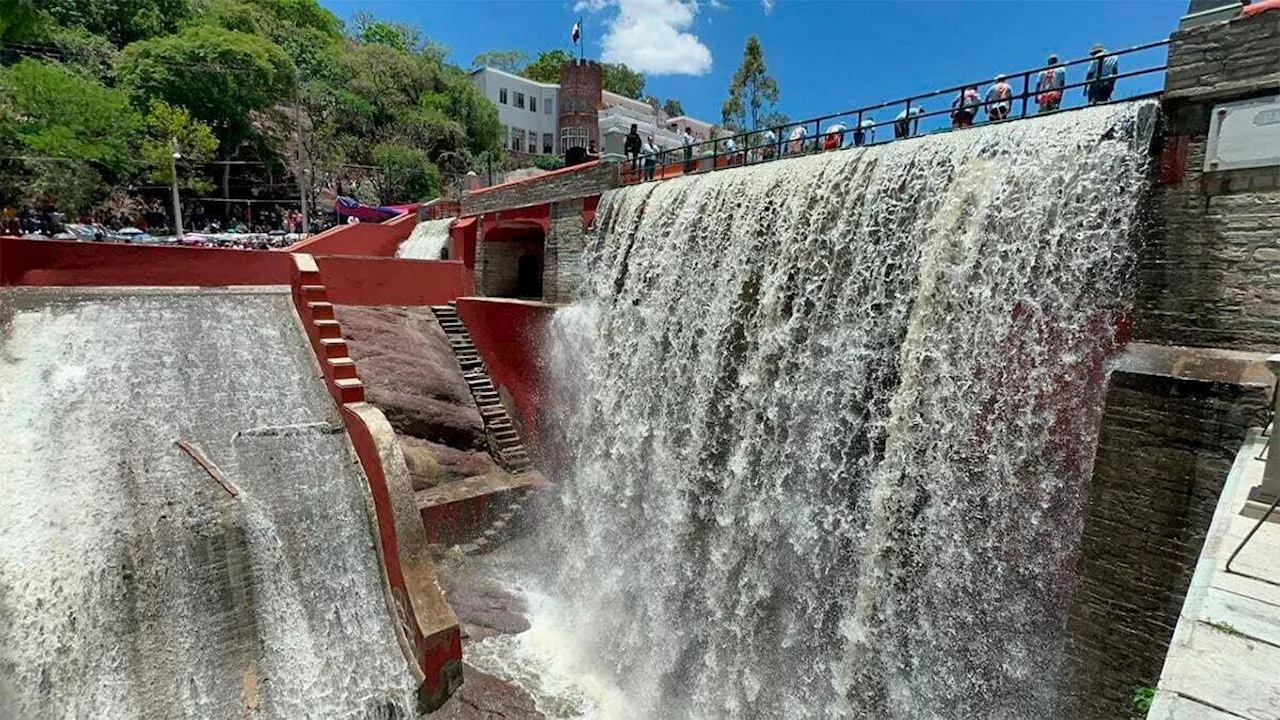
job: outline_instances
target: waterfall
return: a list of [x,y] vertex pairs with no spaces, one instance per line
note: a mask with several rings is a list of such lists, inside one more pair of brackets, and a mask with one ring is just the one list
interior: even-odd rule
[[1027,718],[1059,715],[1054,693],[1075,552],[1099,420],[1106,365],[1127,300],[1134,215],[1146,183],[1154,103],[1111,106],[615,190],[604,195],[583,259],[584,288],[577,304],[556,313],[549,340],[554,438],[549,467],[562,486],[543,530],[555,547],[547,582],[562,603],[576,648],[625,690],[631,718]]
[[448,231],[456,218],[451,217],[441,219],[424,221],[417,224],[411,233],[410,237],[400,244],[395,253],[396,257],[406,259],[431,260],[439,260],[448,243],[449,238]]

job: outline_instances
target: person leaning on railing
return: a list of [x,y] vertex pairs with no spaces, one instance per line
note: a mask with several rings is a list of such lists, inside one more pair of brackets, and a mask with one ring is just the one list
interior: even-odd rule
[[997,121],[1006,119],[1011,111],[1013,90],[1002,75],[998,75],[995,82],[988,90],[984,100],[989,121]]
[[1110,100],[1118,73],[1118,63],[1115,56],[1102,57],[1107,52],[1102,44],[1096,44],[1091,50],[1090,55],[1095,58],[1090,64],[1087,73],[1084,94],[1089,104],[1103,103]]
[[951,115],[953,128],[962,128],[971,126],[981,104],[976,88],[971,86],[963,89],[952,102],[952,110]]
[[1056,111],[1060,107],[1065,81],[1065,70],[1059,66],[1059,60],[1057,54],[1050,54],[1046,62],[1047,67],[1039,73],[1036,86],[1036,100],[1040,113]]
[[653,180],[657,161],[657,157],[660,151],[656,144],[652,135],[648,135],[643,148],[643,164],[644,180],[649,181]]

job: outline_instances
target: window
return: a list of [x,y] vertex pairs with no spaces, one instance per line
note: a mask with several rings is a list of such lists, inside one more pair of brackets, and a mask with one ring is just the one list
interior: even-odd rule
[[514,152],[525,152],[525,130],[517,128],[512,131],[512,138],[510,150]]
[[553,101],[549,99],[544,102],[544,113],[550,116],[553,112]]
[[544,154],[554,154],[554,135],[550,133],[544,133],[542,137],[543,139],[543,145],[542,150]]
[[571,127],[563,129],[561,134],[562,140],[562,150],[567,150],[574,147],[580,147],[584,148],[588,147],[588,133],[587,128]]
[[530,95],[529,100],[529,111],[537,113],[537,103],[538,97]]
[[499,88],[499,103],[504,104],[508,104],[508,92],[506,88]]
[[510,150],[509,128],[505,125],[501,125],[501,135],[502,139],[503,147]]
[[515,92],[514,97],[514,107],[522,109],[525,107],[525,97],[523,93],[519,92]]

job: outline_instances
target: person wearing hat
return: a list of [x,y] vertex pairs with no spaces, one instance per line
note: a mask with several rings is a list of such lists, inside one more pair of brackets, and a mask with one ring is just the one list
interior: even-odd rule
[[1106,102],[1110,100],[1118,73],[1118,64],[1115,55],[1108,56],[1103,45],[1095,44],[1089,54],[1095,59],[1090,63],[1086,78],[1084,93],[1089,105]]
[[1059,107],[1062,99],[1062,89],[1065,83],[1065,70],[1060,66],[1057,54],[1052,54],[1047,57],[1046,68],[1039,73],[1036,86],[1036,100],[1040,113],[1056,111]]
[[1006,119],[1009,115],[1012,103],[1012,88],[1005,80],[1004,75],[998,75],[994,83],[985,94],[984,102],[989,121],[997,121]]

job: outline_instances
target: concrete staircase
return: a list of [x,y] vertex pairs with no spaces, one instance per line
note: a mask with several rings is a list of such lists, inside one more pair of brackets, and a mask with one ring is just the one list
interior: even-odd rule
[[510,418],[465,326],[457,315],[455,302],[447,305],[432,306],[432,310],[445,333],[463,374],[484,424],[494,456],[505,469],[513,473],[527,472],[533,468],[533,463]]

